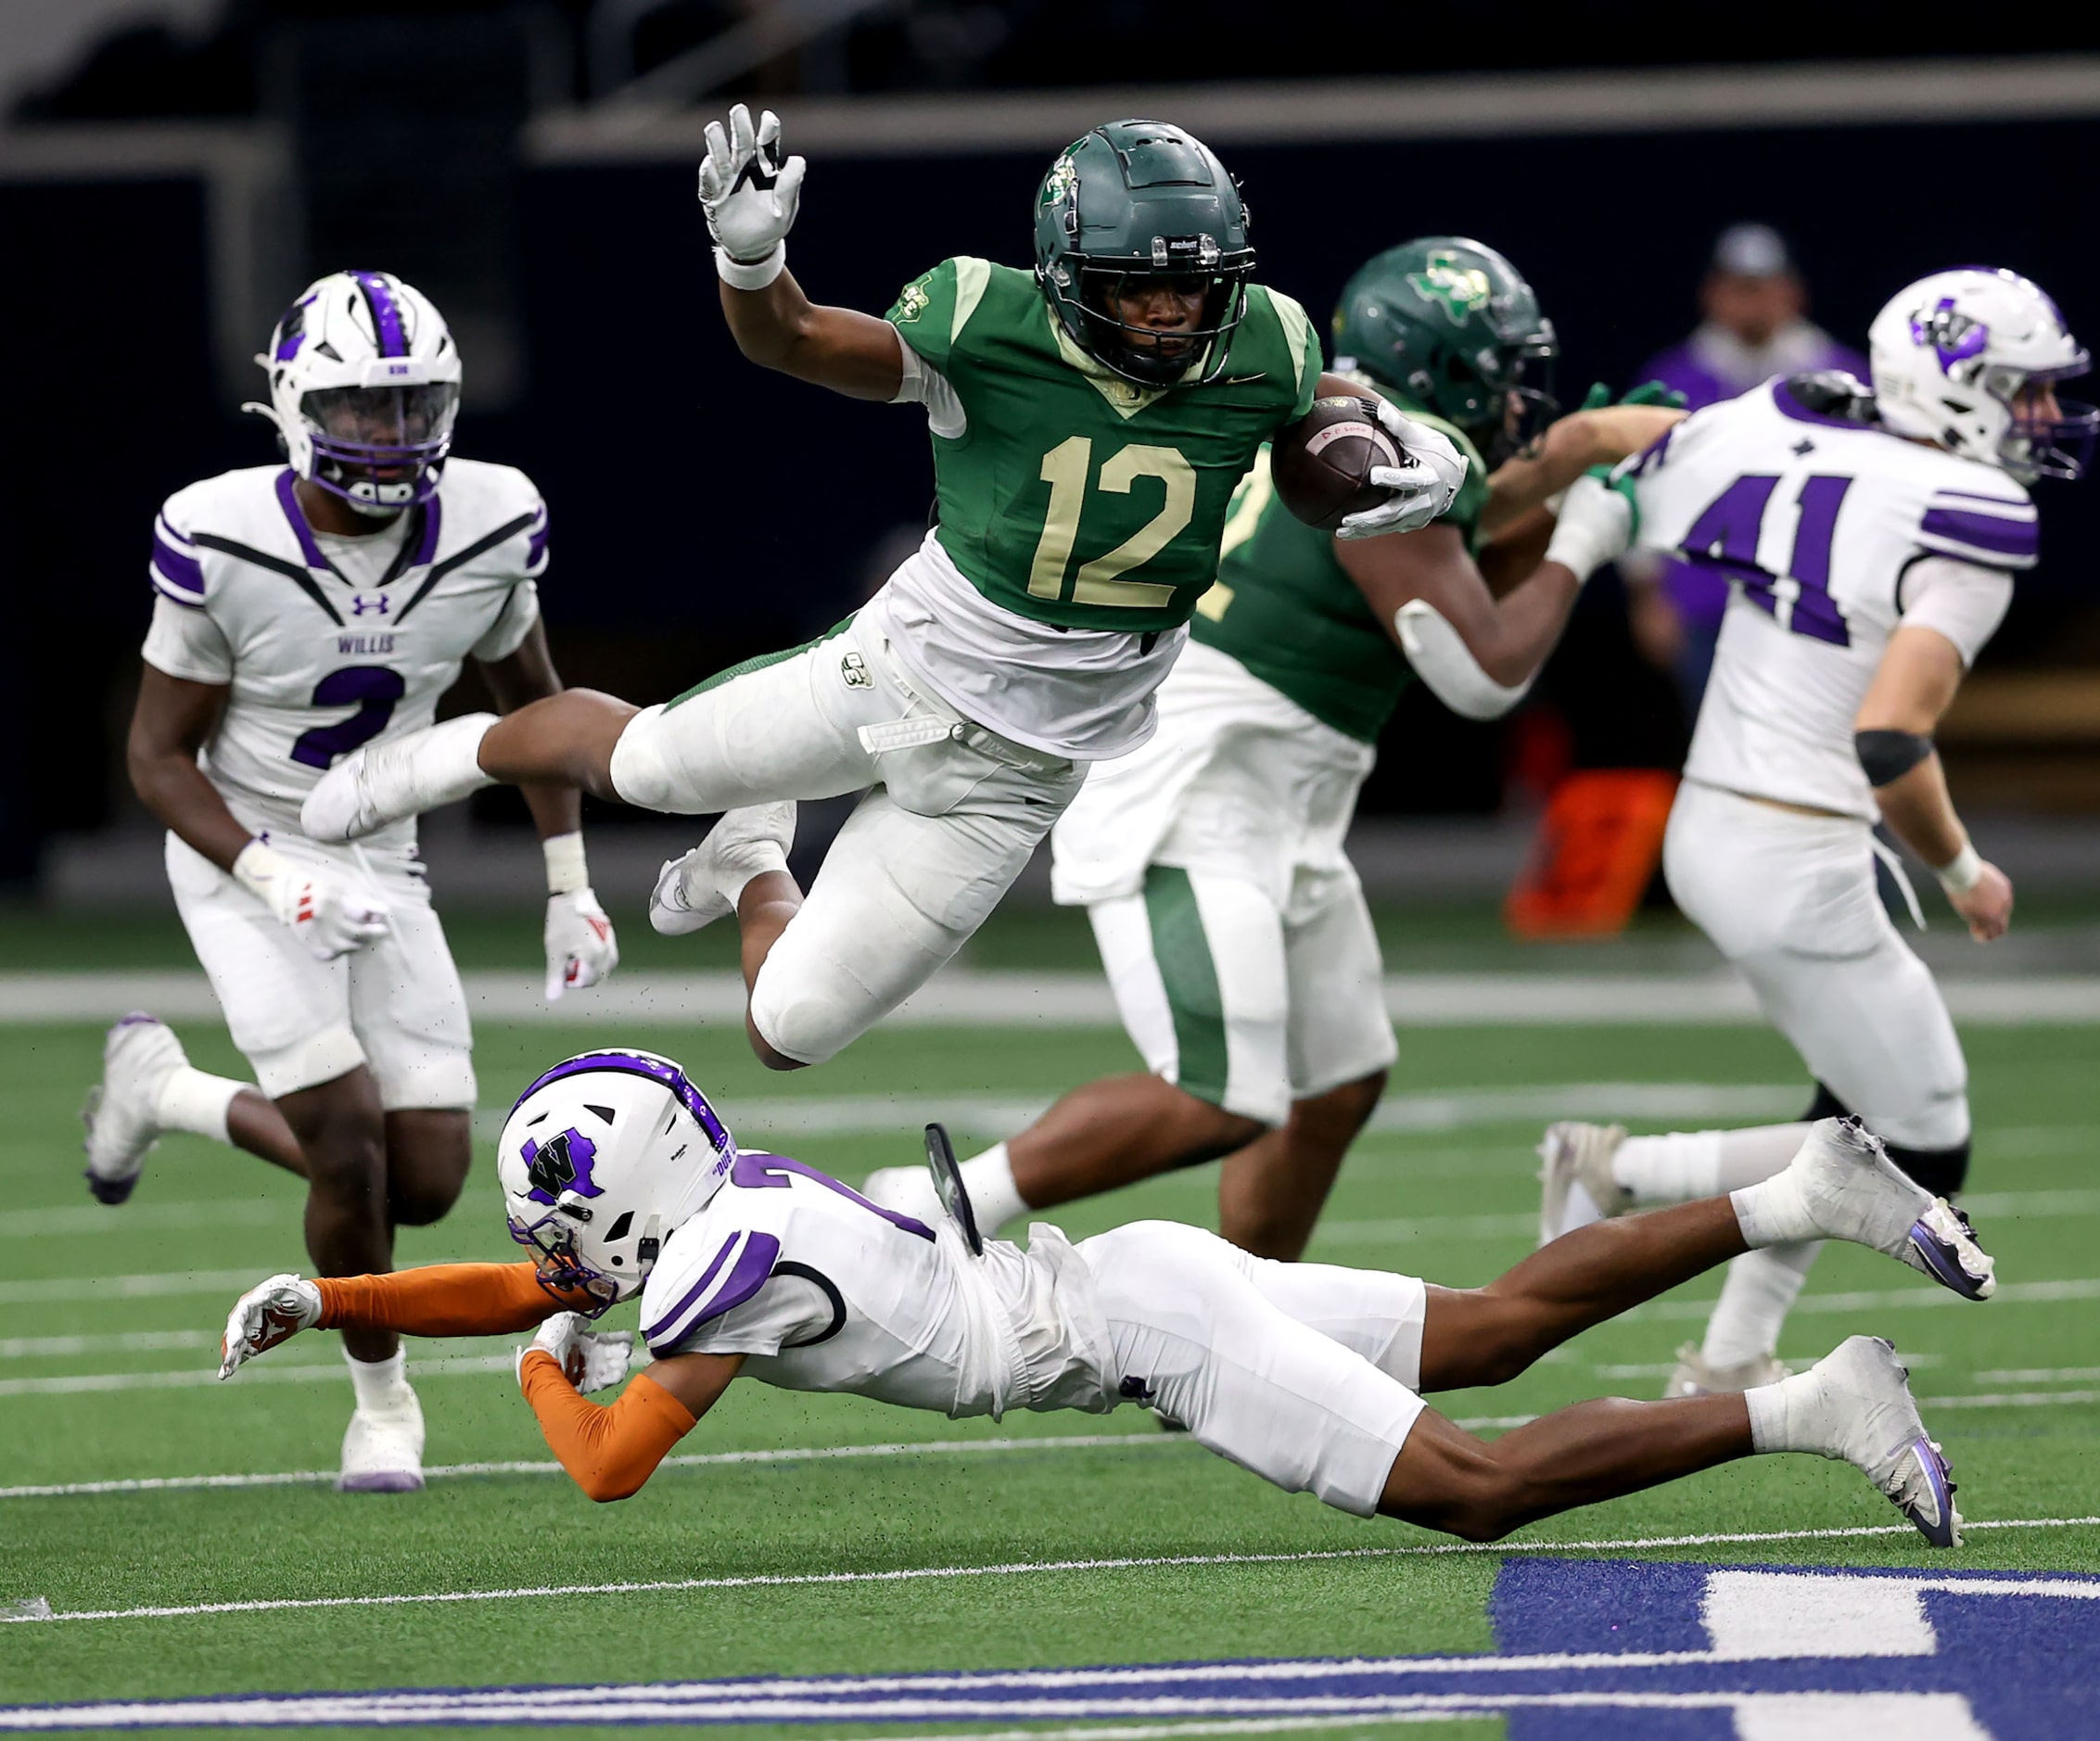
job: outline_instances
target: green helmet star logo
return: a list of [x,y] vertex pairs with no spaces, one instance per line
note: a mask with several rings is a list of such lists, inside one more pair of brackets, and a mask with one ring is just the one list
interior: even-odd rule
[[1460,266],[1456,256],[1448,252],[1431,253],[1423,270],[1406,273],[1406,283],[1424,302],[1443,302],[1454,322],[1461,324],[1469,315],[1488,306],[1494,290],[1488,274],[1477,267]]
[[1038,199],[1039,208],[1055,204],[1075,187],[1077,181],[1077,169],[1069,149],[1056,159],[1044,179]]

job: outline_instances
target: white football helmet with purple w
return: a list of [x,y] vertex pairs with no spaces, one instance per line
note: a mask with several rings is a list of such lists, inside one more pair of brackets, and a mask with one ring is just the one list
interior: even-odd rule
[[391,273],[348,270],[327,275],[308,287],[279,321],[266,351],[254,359],[270,376],[271,403],[244,405],[276,424],[292,470],[371,516],[389,517],[435,493],[461,396],[462,365],[458,350],[439,312],[426,297]]
[[581,1291],[599,1303],[592,1315],[638,1293],[667,1237],[706,1206],[738,1161],[738,1150],[725,1125],[675,1061],[630,1048],[588,1052],[559,1063],[530,1085],[511,1111],[498,1142],[498,1172],[511,1237],[538,1254],[541,1285],[567,1296]]
[[2053,418],[2022,400],[2024,388],[2081,376],[2090,367],[2089,352],[2071,336],[2055,301],[2033,282],[2006,269],[1962,267],[1931,274],[1904,288],[1884,307],[1868,330],[1876,403],[1885,426],[2005,470],[2026,482],[2043,477],[2074,478],[2084,473],[2100,426],[2100,409],[2065,401]]

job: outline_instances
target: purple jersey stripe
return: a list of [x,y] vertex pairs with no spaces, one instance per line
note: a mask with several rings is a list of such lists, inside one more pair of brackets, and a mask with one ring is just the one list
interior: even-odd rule
[[1931,507],[1924,515],[1920,528],[1922,536],[1960,543],[1992,554],[2032,561],[2038,553],[2038,526],[2033,519],[2015,519],[1944,507]]
[[279,474],[275,483],[275,491],[282,508],[300,546],[303,561],[309,569],[327,570],[327,564],[313,537],[295,494],[296,476],[288,467]]
[[363,287],[372,312],[381,357],[400,357],[408,355],[408,344],[399,307],[389,287],[379,273],[354,271],[351,274]]
[[156,517],[156,534],[164,540],[186,552],[194,548],[192,540],[167,520],[163,514]]
[[168,586],[157,571],[149,569],[153,589],[157,595],[189,609],[201,611],[207,608],[201,596],[193,596],[177,591]]
[[526,566],[532,570],[544,560],[548,538],[548,517],[544,503],[539,506],[537,521],[528,534]]
[[717,1252],[694,1287],[671,1308],[651,1325],[644,1327],[644,1339],[651,1341],[656,1339],[704,1294],[738,1240],[739,1235],[732,1232]]
[[769,1279],[780,1254],[780,1241],[770,1234],[750,1233],[737,1261],[714,1295],[693,1319],[678,1327],[674,1333],[666,1334],[661,1322],[644,1337],[652,1350],[672,1346],[691,1336],[700,1326],[748,1302]]
[[200,595],[206,591],[200,562],[196,557],[167,542],[157,532],[151,564],[156,572],[172,585]]
[[441,496],[434,492],[424,504],[424,522],[422,535],[411,566],[426,566],[434,558],[439,540],[442,515]]

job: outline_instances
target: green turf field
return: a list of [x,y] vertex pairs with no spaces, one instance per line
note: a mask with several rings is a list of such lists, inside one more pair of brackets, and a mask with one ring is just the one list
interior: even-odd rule
[[[0,1606],[43,1598],[56,1613],[518,1591],[503,1597],[87,1619],[0,1626],[0,1703],[223,1694],[1485,1651],[1493,1644],[1487,1597],[1508,1551],[1428,1552],[1435,1538],[1279,1494],[1133,1411],[968,1423],[740,1384],[680,1451],[769,1455],[667,1468],[631,1501],[594,1507],[558,1474],[489,1473],[437,1478],[420,1497],[339,1498],[320,1482],[0,1497]],[[1781,1353],[1808,1360],[1856,1330],[1894,1337],[1979,1524],[1958,1556],[1932,1556],[1851,1469],[1798,1457],[1746,1465],[1532,1529],[1523,1539],[1661,1560],[2100,1572],[2100,1335],[2095,1335],[2094,1029],[1994,1028],[1968,1035],[1979,1132],[1974,1214],[2000,1260],[2003,1297],[1969,1307],[1893,1264],[1850,1248],[1826,1253]],[[98,1062],[94,1028],[11,1029],[0,1064],[10,1116],[0,1150],[12,1259],[0,1281],[0,1437],[9,1486],[332,1469],[350,1399],[332,1337],[303,1338],[223,1386],[207,1379],[225,1307],[247,1281],[303,1263],[298,1180],[194,1137],[168,1138],[131,1205],[104,1211],[79,1187],[76,1106]],[[1389,1106],[1465,1087],[1457,1108],[1367,1137],[1346,1170],[1312,1256],[1470,1284],[1490,1277],[1528,1250],[1537,1118],[1497,1112],[1495,1094],[1559,1084],[1772,1085],[1776,1116],[1800,1069],[1777,1038],[1743,1029],[1449,1029],[1406,1033]],[[768,1077],[729,1030],[621,1031],[617,1036],[682,1057],[749,1143],[766,1136],[739,1107],[891,1094],[1035,1099],[1132,1061],[1119,1035],[878,1031],[821,1072]],[[1597,1393],[1652,1394],[1711,1283],[1593,1333],[1508,1389],[1437,1399],[1459,1418],[1501,1419]],[[500,1347],[413,1344],[434,1467],[547,1457]],[[552,1060],[609,1038],[605,1029],[483,1028],[477,1061],[490,1108]],[[450,1222],[403,1235],[401,1261],[508,1256],[486,1153]],[[1060,1216],[1075,1237],[1142,1214],[1210,1222],[1213,1178],[1200,1169]],[[916,1151],[911,1128],[812,1135],[777,1144],[850,1180]],[[199,1064],[241,1073],[223,1030],[184,1030]],[[900,1443],[983,1447],[822,1458],[795,1453]],[[1500,1735],[1499,1720],[1468,1719],[1438,1733]],[[873,1579],[859,1574],[974,1569],[965,1575]],[[608,1591],[685,1580],[699,1588]]]

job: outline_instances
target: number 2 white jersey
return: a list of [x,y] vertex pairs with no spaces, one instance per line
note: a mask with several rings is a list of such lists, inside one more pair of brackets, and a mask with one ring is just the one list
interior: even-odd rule
[[[297,835],[302,798],[340,755],[426,726],[468,655],[495,660],[515,650],[539,616],[535,580],[546,565],[547,514],[530,479],[512,467],[452,458],[445,465],[439,491],[393,531],[374,534],[374,550],[395,552],[387,566],[360,574],[347,540],[316,538],[299,507],[291,471],[279,465],[234,471],[195,484],[169,498],[156,525],[149,577],[156,594],[155,618],[143,650],[146,662],[176,678],[230,687],[227,707],[199,762],[237,819],[258,832]],[[375,834],[365,849],[399,855],[414,850],[412,818]]]
[[[2005,572],[2033,566],[2037,545],[2036,513],[2022,484],[1998,469],[1894,435],[1852,412],[1865,404],[1865,389],[1844,376],[1775,379],[1741,397],[1697,412],[1635,463],[1642,544],[1721,574],[1732,589],[1685,775],[1734,792],[1874,820],[1878,813],[1853,745],[1854,719],[1895,627],[1921,621],[1947,634],[1968,661],[1980,650],[2010,594]],[[1931,585],[1949,595],[1967,585],[1971,595],[1957,610],[1923,597]]]

